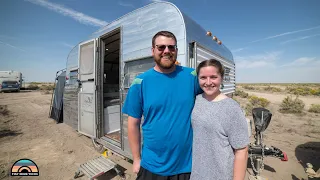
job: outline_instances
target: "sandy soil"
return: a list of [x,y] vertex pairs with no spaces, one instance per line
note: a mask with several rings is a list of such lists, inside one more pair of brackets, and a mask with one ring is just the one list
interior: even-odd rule
[[[9,111],[9,115],[0,115],[0,179],[19,179],[19,178],[7,176],[12,165],[16,161],[22,158],[28,158],[34,161],[39,166],[40,176],[32,179],[44,179],[48,180],[67,179],[73,179],[74,174],[80,164],[84,163],[88,160],[101,155],[95,151],[89,138],[82,136],[65,124],[56,124],[53,119],[48,118],[51,95],[38,92],[22,92],[20,93],[0,93],[0,105],[6,105]],[[111,157],[116,161],[125,169],[130,168],[130,164],[116,157]],[[112,171],[104,176],[104,179],[121,179]],[[77,179],[87,179],[85,176]]]
[[[271,102],[275,104],[280,105],[283,99],[290,95],[294,98],[297,96],[295,95],[279,93],[266,93],[254,91],[252,91],[241,89],[244,91],[252,95],[256,95],[256,96],[265,98],[269,100]],[[320,104],[320,99],[319,97],[309,96],[299,96],[298,98],[302,100],[305,104],[305,108],[308,110],[312,103],[313,104]]]
[[[56,124],[54,120],[48,118],[51,95],[42,93],[38,91],[34,92],[8,93],[0,93],[0,105],[7,105],[10,114],[4,115],[0,114],[0,179],[20,179],[7,176],[9,170],[14,162],[21,158],[28,158],[33,160],[38,165],[40,172],[40,177],[31,179],[73,179],[74,174],[80,164],[100,155],[94,149],[89,138],[79,134],[75,131],[65,124]],[[275,146],[288,153],[289,161],[283,162],[278,159],[270,157],[265,157],[265,168],[261,175],[271,180],[295,180],[308,179],[304,171],[304,167],[305,163],[310,162],[314,165],[316,170],[320,167],[320,114],[311,113],[305,112],[305,115],[300,116],[289,114],[282,114],[277,111],[282,97],[266,94],[258,94],[267,97],[272,103],[268,108],[274,114],[271,123],[265,133],[264,144],[268,146]],[[110,157],[122,166],[129,180],[135,177],[131,172],[131,164],[115,156]],[[113,171],[105,175],[103,179],[120,179]],[[244,104],[248,101],[237,97],[240,102]],[[316,98],[315,103],[320,104],[320,98]],[[82,177],[78,179],[86,179],[86,177]],[[249,167],[248,173],[252,172]]]
[[[315,167],[313,168],[317,171],[320,167],[320,114],[306,112],[310,104],[320,104],[320,97],[298,97],[306,103],[305,109],[302,115],[287,114],[283,114],[278,111],[282,100],[288,95],[284,94],[266,93],[243,90],[251,95],[254,95],[268,99],[270,101],[270,105],[266,107],[273,115],[269,126],[264,133],[264,144],[268,146],[274,146],[282,150],[288,154],[289,161],[285,162],[279,160],[272,157],[265,157],[265,169],[262,173],[262,176],[267,178],[276,180],[280,179],[287,180],[307,180],[308,178],[304,170],[307,162],[312,163]],[[243,108],[248,102],[247,99],[236,97],[236,98],[240,103]],[[247,117],[252,120],[252,116]],[[252,172],[250,168],[248,172]]]

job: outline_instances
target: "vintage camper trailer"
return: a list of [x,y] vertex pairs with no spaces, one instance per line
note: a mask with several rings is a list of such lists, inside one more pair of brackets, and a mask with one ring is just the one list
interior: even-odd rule
[[198,24],[177,8],[174,4],[167,2],[156,2],[138,9],[112,22],[91,35],[72,49],[68,57],[66,72],[66,83],[64,93],[63,122],[70,125],[80,133],[92,138],[96,148],[101,149],[106,148],[124,157],[131,158],[131,152],[129,146],[127,135],[127,116],[122,113],[122,106],[129,88],[134,78],[139,74],[144,72],[154,66],[154,61],[151,55],[151,42],[153,35],[162,30],[167,30],[173,32],[177,37],[178,55],[177,59],[181,66],[186,66],[195,68],[201,61],[211,58],[215,58],[223,63],[226,69],[223,93],[230,95],[235,91],[235,64],[230,50],[216,37],[210,32],[204,29]]

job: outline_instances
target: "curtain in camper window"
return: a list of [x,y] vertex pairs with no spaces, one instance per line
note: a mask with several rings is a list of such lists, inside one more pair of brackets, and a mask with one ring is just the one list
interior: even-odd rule
[[148,70],[153,67],[154,67],[155,63],[153,58],[149,57],[151,58],[143,59],[139,60],[131,61],[125,63],[124,72],[125,79],[124,80],[124,88],[129,88],[135,77],[144,72]]
[[94,41],[91,42],[83,45],[81,47],[80,53],[81,51],[80,58],[80,62],[81,66],[80,67],[80,71],[81,75],[88,74],[89,74],[93,73],[94,67],[94,61],[87,61],[85,60],[92,59],[93,59],[94,55],[94,50],[93,52],[94,46]]

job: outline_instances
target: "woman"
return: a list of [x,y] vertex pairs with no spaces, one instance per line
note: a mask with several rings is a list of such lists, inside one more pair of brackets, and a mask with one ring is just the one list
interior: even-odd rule
[[245,174],[247,163],[247,156],[249,140],[247,124],[245,117],[238,103],[232,99],[221,93],[220,88],[223,88],[222,81],[223,81],[224,69],[221,63],[216,60],[213,59],[201,62],[197,68],[197,74],[200,87],[204,92],[196,97],[195,105],[192,113],[193,143],[192,165],[191,180],[242,180],[245,178]]

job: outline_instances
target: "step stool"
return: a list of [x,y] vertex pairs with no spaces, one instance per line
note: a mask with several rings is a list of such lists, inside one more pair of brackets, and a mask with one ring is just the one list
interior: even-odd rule
[[102,156],[99,156],[83,164],[81,164],[77,172],[75,172],[74,180],[80,176],[81,172],[87,176],[91,180],[95,179],[100,176],[104,174],[112,169],[114,169],[119,176],[123,178],[123,174],[117,169],[117,164],[112,161],[109,159]]

